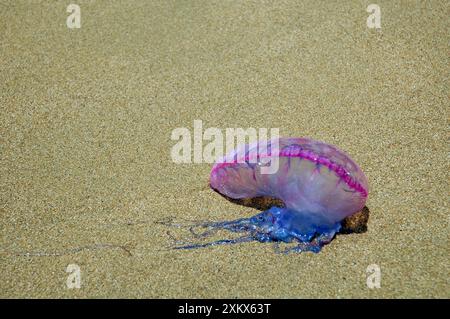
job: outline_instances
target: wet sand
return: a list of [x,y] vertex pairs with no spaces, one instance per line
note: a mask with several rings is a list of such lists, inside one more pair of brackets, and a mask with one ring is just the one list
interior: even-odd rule
[[[81,9],[81,28],[71,30],[66,27],[66,2],[0,1],[0,104],[2,108],[0,126],[1,297],[269,297],[273,298],[348,297],[450,297],[449,274],[449,245],[448,78],[448,5],[446,1],[380,1],[382,30],[367,29],[367,1],[286,1],[262,4],[258,1],[77,1]],[[175,164],[171,159],[171,131],[181,126],[192,130],[194,120],[203,120],[203,128],[280,128],[281,136],[306,136],[340,146],[362,167],[370,182],[368,231],[362,234],[339,235],[319,253],[276,255],[270,244],[252,243],[186,251],[169,250],[168,227],[154,222],[169,218],[192,220],[214,220],[233,219],[254,214],[258,211],[226,200],[207,187],[211,164]],[[67,289],[67,265],[78,264],[81,272],[81,289]],[[368,289],[366,268],[374,263],[381,268],[381,289]],[[184,236],[178,229],[169,229],[174,236]]]

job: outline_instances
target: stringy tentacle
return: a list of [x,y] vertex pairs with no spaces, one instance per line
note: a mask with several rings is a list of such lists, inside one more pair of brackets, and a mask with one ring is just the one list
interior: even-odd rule
[[207,243],[189,244],[190,245],[172,247],[174,248],[172,249],[189,249],[204,248],[206,247],[220,245],[235,244],[252,241],[255,239],[251,236],[245,236],[234,239],[227,239],[219,240]]
[[[208,222],[190,222],[186,224],[175,223],[171,220],[158,223],[186,229],[191,234],[190,238],[178,240],[168,232],[173,241],[172,249],[182,250],[204,248],[213,246],[235,244],[252,241],[266,242],[275,242],[274,250],[278,253],[287,254],[293,252],[304,252],[309,251],[317,253],[321,250],[322,246],[330,242],[340,228],[339,223],[330,228],[317,228],[315,233],[312,233],[308,236],[297,231],[298,227],[291,227],[295,225],[296,219],[288,219],[288,223],[280,225],[277,212],[283,208],[274,208],[256,215],[250,218],[239,219],[232,221]],[[227,239],[223,239],[202,243],[202,239],[208,238],[220,230],[225,230],[236,233],[242,233],[241,237]],[[278,242],[295,243],[298,245],[281,249]]]

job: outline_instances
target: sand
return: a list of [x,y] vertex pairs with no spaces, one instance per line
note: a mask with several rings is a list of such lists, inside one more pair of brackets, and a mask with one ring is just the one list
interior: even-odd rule
[[[381,8],[381,30],[369,29],[366,24],[368,1],[240,1],[75,1],[81,7],[81,29],[66,28],[66,1],[0,1],[1,198],[0,281],[1,297],[167,297],[376,298],[433,297],[450,298],[449,251],[448,73],[449,9],[447,1],[377,1]],[[367,233],[338,236],[318,254],[308,253],[284,255],[275,254],[270,244],[252,243],[185,251],[171,250],[168,230],[175,236],[183,236],[179,231],[154,222],[165,219],[210,220],[233,219],[254,214],[258,211],[229,202],[207,187],[211,163],[175,164],[171,158],[171,131],[182,126],[192,130],[194,120],[203,120],[203,128],[280,128],[281,136],[306,136],[340,146],[362,167],[370,182],[368,205],[371,213]],[[82,283],[79,289],[67,289],[68,264],[78,264]],[[371,289],[366,284],[368,265],[380,266],[382,287]]]

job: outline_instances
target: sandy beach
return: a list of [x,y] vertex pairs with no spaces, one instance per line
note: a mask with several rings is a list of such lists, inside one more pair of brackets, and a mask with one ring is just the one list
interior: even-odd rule
[[[363,298],[450,297],[448,118],[449,114],[449,6],[447,1],[376,1],[381,9],[381,30],[367,27],[369,1],[99,1],[76,1],[81,10],[81,27],[70,29],[66,22],[68,1],[0,1],[0,215],[0,297],[51,298],[123,297],[154,298]],[[336,145],[350,155],[362,168],[370,183],[367,207],[371,210],[367,233],[339,235],[319,253],[276,254],[271,245],[255,242],[190,250],[171,250],[172,236],[181,238],[187,234],[157,222],[163,220],[229,220],[256,214],[258,210],[231,203],[209,188],[208,181],[212,163],[174,163],[171,157],[173,130],[184,127],[193,132],[194,120],[201,120],[204,128],[279,128],[281,136],[309,137]],[[368,266],[377,265],[381,272],[380,289],[367,287]],[[68,265],[79,267],[81,282],[79,290],[67,287]]]

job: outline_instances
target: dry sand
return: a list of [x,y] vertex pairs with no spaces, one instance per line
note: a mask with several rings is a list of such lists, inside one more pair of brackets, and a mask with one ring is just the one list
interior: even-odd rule
[[[382,30],[367,29],[367,1],[242,1],[76,1],[81,7],[81,29],[69,30],[66,26],[66,1],[0,1],[1,206],[1,272],[0,289],[2,297],[410,297],[450,297],[449,272],[449,193],[448,130],[449,10],[448,1],[377,1],[382,11]],[[283,136],[307,136],[335,144],[350,154],[364,170],[372,187],[367,204],[371,212],[367,233],[339,236],[318,254],[275,255],[270,245],[255,243],[187,251],[168,250],[167,228],[154,222],[169,216],[194,220],[219,220],[249,216],[257,211],[228,202],[207,187],[211,164],[173,164],[170,155],[172,130],[178,127],[192,128],[194,119],[202,119],[204,127],[279,127]],[[368,289],[366,269],[371,263],[381,266],[381,289]],[[67,265],[80,265],[81,289],[66,289]]]

